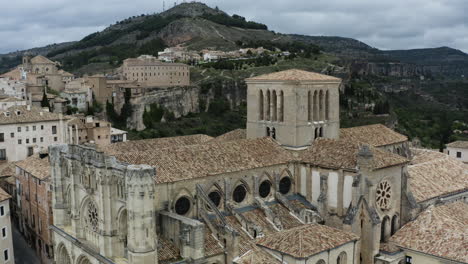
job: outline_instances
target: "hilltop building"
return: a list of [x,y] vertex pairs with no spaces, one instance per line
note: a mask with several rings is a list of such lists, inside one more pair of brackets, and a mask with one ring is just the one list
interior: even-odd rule
[[26,99],[26,86],[24,81],[16,80],[12,79],[8,77],[3,77],[5,78],[0,78],[0,96],[8,96],[17,98],[22,99]]
[[0,111],[2,110],[6,110],[11,107],[16,106],[25,106],[27,105],[27,101],[23,99],[19,99],[15,97],[10,97],[6,96],[8,97],[0,97]]
[[126,80],[135,81],[142,83],[146,86],[186,86],[190,85],[190,71],[188,65],[180,63],[165,63],[150,55],[142,55],[137,58],[125,59],[121,68],[123,77]]
[[76,115],[75,114],[75,118],[68,123],[68,129],[69,139],[68,143],[73,144],[79,144],[92,143],[97,145],[104,146],[108,145],[112,143],[121,142],[125,142],[127,133],[126,131],[116,129],[111,127],[111,123],[103,120],[99,120],[92,116]]
[[[381,257],[387,250],[390,237],[396,235],[401,226],[414,219],[423,206],[416,201],[413,194],[429,191],[408,183],[411,153],[406,137],[380,125],[340,129],[338,90],[341,80],[334,77],[296,70],[290,70],[247,79],[248,91],[247,130],[236,130],[216,138],[200,135],[123,142],[102,147],[90,145],[54,145],[49,148],[51,166],[52,188],[54,259],[58,264],[117,263],[139,264],[144,263],[269,263],[371,263],[394,264],[404,261],[407,252],[396,246],[396,253],[387,258]],[[434,199],[450,196],[450,189],[441,189]],[[467,197],[466,192],[461,191],[461,197]],[[464,175],[453,175],[457,180]]]
[[0,236],[0,261],[7,264],[14,264],[15,262],[14,257],[14,253],[12,233],[11,219],[10,216],[11,215],[9,202],[12,197],[0,187],[0,227],[1,231]]
[[457,141],[447,144],[446,150],[448,155],[468,164],[468,141]]

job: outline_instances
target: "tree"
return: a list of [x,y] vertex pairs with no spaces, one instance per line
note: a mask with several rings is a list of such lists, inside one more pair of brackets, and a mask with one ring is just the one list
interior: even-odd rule
[[41,102],[41,107],[45,107],[49,108],[50,111],[50,106],[49,101],[47,97],[46,90],[46,88],[44,88],[42,101]]

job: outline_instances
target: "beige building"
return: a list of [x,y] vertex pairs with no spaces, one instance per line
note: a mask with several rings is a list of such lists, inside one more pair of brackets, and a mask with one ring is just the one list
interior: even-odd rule
[[36,107],[26,106],[14,106],[0,112],[0,162],[13,161],[18,161],[48,148],[49,145],[56,144],[62,144],[67,142],[67,134],[66,123],[69,119],[60,114],[52,113]]
[[1,188],[0,189],[0,248],[0,262],[3,263],[15,264],[14,255],[11,220],[10,215],[11,215],[9,201],[10,203],[11,196],[7,193]]
[[132,58],[124,60],[123,65],[121,66],[123,78],[126,80],[135,81],[143,83],[147,86],[186,86],[190,85],[190,71],[188,65],[179,63],[165,63],[150,55],[142,55],[137,58]]
[[101,146],[105,146],[111,144],[111,123],[106,121],[96,119],[92,116],[86,116],[82,115],[80,116],[75,116],[75,119],[71,120],[68,124],[68,134],[70,135],[68,143],[73,144],[78,144],[91,143]]
[[[405,252],[397,247],[392,258],[381,257],[390,249],[389,240],[407,222],[413,221],[424,205],[414,198],[431,189],[425,186],[412,184],[410,160],[413,156],[407,146],[407,138],[383,126],[366,126],[339,130],[338,78],[293,70],[248,79],[248,118],[247,130],[236,130],[216,138],[201,135],[122,142],[102,147],[87,145],[54,145],[49,149],[53,187],[52,201],[54,224],[51,228],[54,240],[55,261],[59,264],[108,263],[240,263],[377,263],[394,264],[404,261]],[[448,187],[441,192],[451,191]]]

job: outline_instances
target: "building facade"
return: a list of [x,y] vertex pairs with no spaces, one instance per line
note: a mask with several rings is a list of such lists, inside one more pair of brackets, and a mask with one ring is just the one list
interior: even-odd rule
[[9,203],[10,203],[11,196],[2,189],[0,187],[0,248],[0,260],[2,263],[13,264],[15,263],[14,257],[14,253],[12,231],[11,220],[10,216],[11,214],[10,207]]
[[48,146],[54,144],[67,142],[67,134],[66,123],[69,119],[64,117],[60,114],[52,113],[36,107],[26,106],[11,107],[6,110],[0,111],[0,161],[7,162],[23,160],[27,157],[39,152],[43,150],[47,150]]
[[179,63],[165,63],[152,56],[146,55],[142,55],[139,57],[124,60],[122,67],[122,75],[125,80],[136,81],[140,83],[143,83],[147,86],[186,86],[190,85],[190,71],[188,65]]
[[53,224],[52,217],[50,172],[50,168],[47,154],[36,154],[22,161],[16,163],[16,177],[18,221],[17,225],[19,230],[31,246],[42,263],[52,263],[53,259],[53,251],[51,233],[48,226]]
[[[285,263],[373,263],[381,248],[403,223],[408,207],[407,158],[378,146],[405,143],[397,140],[384,140],[373,137],[364,142],[340,138],[338,93],[339,79],[323,75],[292,70],[248,79],[248,118],[247,131],[214,138],[202,135],[123,142],[101,148],[90,145],[54,145],[49,149],[53,187],[52,197],[54,224],[51,228],[54,241],[55,262],[60,263],[183,263]],[[351,133],[362,133],[367,127],[355,128]],[[301,234],[310,234],[310,239]]]
[[468,141],[457,141],[447,144],[447,149],[446,147],[447,155],[448,155],[452,157],[465,163],[468,163]]

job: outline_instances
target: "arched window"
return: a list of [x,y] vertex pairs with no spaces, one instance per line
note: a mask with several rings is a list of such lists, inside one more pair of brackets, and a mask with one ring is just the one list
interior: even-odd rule
[[284,177],[280,180],[279,185],[279,191],[281,194],[285,194],[289,193],[289,192],[291,188],[292,183],[290,178],[288,177]]
[[329,92],[327,89],[325,99],[325,119],[328,120],[329,120],[330,110],[330,101]]
[[271,121],[271,111],[270,113],[271,107],[271,95],[269,89],[267,92],[267,96],[266,101],[267,101],[265,106],[266,108],[266,119],[267,121]]
[[120,214],[118,222],[118,227],[120,240],[122,241],[122,248],[123,252],[121,252],[121,255],[124,256],[127,249],[127,241],[128,243],[127,236],[128,232],[127,225],[127,218],[128,218],[126,209],[123,209],[123,210]]
[[391,235],[395,234],[396,232],[399,228],[399,222],[398,217],[399,216],[395,215],[392,217],[391,230]]
[[276,139],[276,128],[273,127],[271,131],[273,131],[271,133],[271,137],[274,139]]
[[321,259],[317,261],[316,264],[326,264],[326,262],[322,259]]
[[323,127],[320,127],[319,130],[319,137],[323,137]]
[[270,137],[271,133],[270,132],[270,128],[268,127],[267,126],[266,131],[267,137]]
[[323,92],[324,91],[320,90],[319,95],[319,121],[324,120],[324,97]]
[[178,199],[175,204],[175,209],[176,213],[180,215],[183,215],[187,214],[190,210],[191,206],[191,202],[190,201],[187,197],[183,196]]
[[317,139],[319,136],[319,128],[315,128],[314,135],[314,139]]
[[57,252],[57,264],[71,264],[71,259],[69,255],[67,250],[63,244],[59,246]]
[[271,182],[267,180],[265,180],[260,184],[259,189],[259,193],[260,197],[265,198],[270,194],[271,190]]
[[312,121],[312,96],[310,91],[308,91],[307,100],[307,119],[309,122]]
[[342,251],[344,252],[341,252],[337,258],[337,264],[346,264],[347,262],[347,256],[346,252]]
[[272,95],[272,106],[273,110],[272,111],[272,121],[277,121],[277,95],[275,90],[273,90]]
[[280,113],[279,120],[280,122],[284,122],[284,95],[283,91],[280,91]]
[[260,90],[259,99],[259,120],[264,120],[264,97],[263,92],[264,91]]
[[233,200],[237,203],[241,203],[245,199],[247,192],[246,188],[245,186],[241,184],[236,187],[233,192]]
[[315,121],[319,120],[318,115],[318,92],[316,91],[314,92],[313,101],[313,120]]

